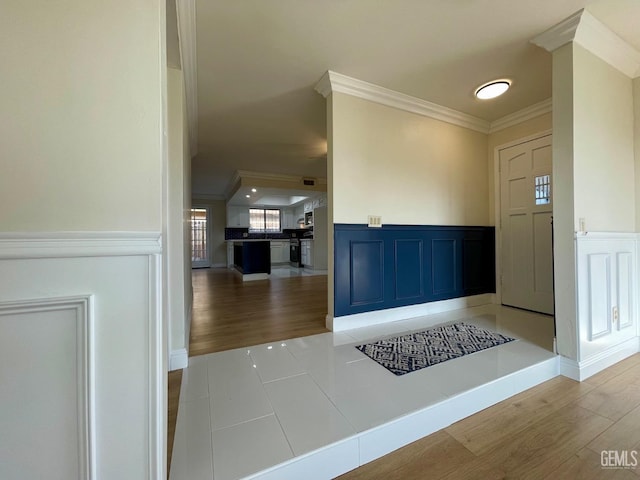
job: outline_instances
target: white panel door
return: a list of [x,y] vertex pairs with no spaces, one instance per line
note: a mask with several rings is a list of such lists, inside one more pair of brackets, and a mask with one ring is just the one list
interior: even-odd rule
[[552,242],[552,184],[551,173],[552,163],[551,134],[543,137],[501,150],[499,154],[500,166],[501,217],[500,221],[502,280],[502,304],[553,315],[553,265]]

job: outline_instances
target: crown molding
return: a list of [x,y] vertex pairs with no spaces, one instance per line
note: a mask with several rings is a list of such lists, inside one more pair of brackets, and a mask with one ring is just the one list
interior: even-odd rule
[[542,33],[532,39],[530,42],[550,52],[574,40],[584,9],[581,9],[566,19]]
[[575,41],[589,51],[622,72],[630,78],[635,78],[640,76],[640,53],[587,11],[584,11],[576,35]]
[[551,52],[568,43],[574,41],[592,53],[630,77],[635,78],[640,76],[640,53],[587,11],[582,9],[553,27],[532,39],[530,42]]
[[184,80],[190,151],[191,158],[195,157],[198,151],[198,118],[197,69],[196,22],[196,5],[195,0],[176,0],[178,27],[178,33],[181,62]]
[[550,98],[513,113],[491,122],[489,133],[493,133],[510,127],[545,114],[552,112],[552,99]]
[[315,86],[315,90],[326,98],[331,92],[337,92],[353,96],[384,105],[413,113],[484,133],[488,133],[490,128],[490,122],[422,99],[401,93],[373,84],[328,70]]

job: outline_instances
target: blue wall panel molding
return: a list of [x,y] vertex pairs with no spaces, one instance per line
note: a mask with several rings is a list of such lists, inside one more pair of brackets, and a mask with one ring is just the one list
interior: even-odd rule
[[480,294],[495,292],[495,227],[467,226],[435,226],[385,225],[381,228],[369,228],[365,225],[355,224],[334,224],[335,306],[334,317]]

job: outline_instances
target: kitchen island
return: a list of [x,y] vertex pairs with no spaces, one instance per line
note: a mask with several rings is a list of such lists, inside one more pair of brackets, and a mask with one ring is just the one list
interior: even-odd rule
[[260,241],[255,240],[243,241],[233,241],[233,263],[234,267],[242,276],[243,281],[268,279],[271,272],[270,240]]

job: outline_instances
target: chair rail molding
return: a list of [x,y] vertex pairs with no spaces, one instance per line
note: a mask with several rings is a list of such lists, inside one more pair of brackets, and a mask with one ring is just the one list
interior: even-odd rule
[[117,256],[124,255],[145,255],[162,253],[161,232],[120,232],[106,231],[104,232],[18,232],[0,233],[0,259],[37,258],[56,258]]

